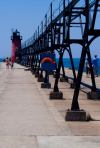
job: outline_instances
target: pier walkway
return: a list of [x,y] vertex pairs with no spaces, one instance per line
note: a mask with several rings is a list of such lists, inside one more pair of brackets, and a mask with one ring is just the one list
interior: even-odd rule
[[[70,108],[73,94],[73,89],[70,89],[69,84],[60,82],[60,89],[64,94],[64,100],[49,100],[49,94],[53,87],[54,80],[52,76],[50,76],[50,81],[52,85],[51,90],[45,89],[41,89],[40,83],[38,83],[36,78],[32,75],[30,71],[24,71],[25,68],[16,64],[15,63],[14,69],[6,69],[4,63],[0,67],[0,148],[99,148],[100,146],[100,100],[87,100],[86,95],[82,90],[80,93],[79,99],[81,108],[87,110],[95,120],[88,122],[65,122],[64,118],[66,113],[67,109]],[[89,81],[89,79],[84,74],[84,81]],[[96,78],[96,79],[100,88],[100,78]],[[70,76],[70,71],[68,71],[68,72]],[[87,90],[84,87],[83,90]]]

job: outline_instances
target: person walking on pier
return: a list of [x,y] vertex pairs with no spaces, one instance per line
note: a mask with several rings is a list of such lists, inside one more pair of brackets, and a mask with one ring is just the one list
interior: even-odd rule
[[88,77],[90,72],[90,68],[89,63],[87,58],[85,63],[86,65],[86,77]]
[[6,68],[9,69],[10,61],[8,57],[7,57],[5,61],[6,63]]
[[11,60],[11,70],[14,66],[14,62],[15,61]]
[[97,55],[95,55],[93,61],[92,60],[94,71],[95,76],[99,77],[98,76],[98,59]]

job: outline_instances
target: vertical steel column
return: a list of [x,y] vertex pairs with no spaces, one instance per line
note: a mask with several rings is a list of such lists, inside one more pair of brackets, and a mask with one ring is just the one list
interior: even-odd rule
[[47,29],[47,13],[45,16],[45,26],[46,28],[44,29]]
[[[40,65],[39,54],[38,55],[38,63],[39,61],[38,66],[38,72],[40,68]],[[38,27],[38,39],[39,39],[40,31],[39,25]],[[38,40],[38,47],[36,47],[40,49],[40,43],[39,42],[40,40]]]
[[80,61],[78,73],[77,80],[76,82],[74,94],[72,103],[71,110],[75,110],[73,111],[77,110],[80,110],[79,103],[78,104],[78,99],[80,87],[82,76],[84,67],[85,59],[87,51],[86,45],[88,42],[88,38],[89,24],[89,0],[85,0],[86,8],[85,13],[86,19],[85,30],[83,38],[83,47]]
[[[72,69],[74,78],[74,83],[76,83],[76,74],[74,65],[73,58],[72,54],[69,40],[70,40],[70,26],[71,22],[72,10],[70,9],[68,10],[70,15],[69,14],[68,18],[67,22],[68,20],[67,27],[68,27],[67,34],[67,38],[68,42],[67,40],[68,44],[68,49],[67,49],[70,59]],[[68,2],[69,4],[69,1]]]
[[32,54],[31,61],[31,69],[34,70],[34,56]]
[[65,0],[63,0],[63,44],[65,40],[65,24],[66,26],[65,21]]
[[39,39],[40,30],[39,29],[39,25],[38,27],[38,37]]
[[51,4],[51,48],[53,45],[53,40],[52,27],[52,18],[53,20],[52,15],[52,10],[53,12],[52,7],[52,2]]
[[41,26],[42,30],[42,36],[43,34],[43,20],[41,23],[42,28]]
[[45,44],[44,46],[46,47],[47,45],[47,13],[45,16],[45,26],[46,34],[44,38],[45,38],[45,42],[44,40]]
[[[63,57],[63,52],[62,51],[59,52],[59,55],[60,57],[59,57],[58,67],[57,67],[57,71],[56,71],[56,80],[55,80],[55,84],[54,84],[54,92],[59,92],[58,83],[60,77],[60,69],[61,69],[61,65],[62,65],[62,57]],[[61,49],[60,49],[61,50]]]
[[92,65],[91,55],[89,47],[87,51],[87,52],[89,64],[91,73],[92,85],[92,91],[95,91],[96,93],[96,86],[94,73]]
[[[43,22],[42,20],[41,26],[42,30],[42,34],[41,43],[41,48],[43,48]],[[43,71],[41,69],[40,76],[41,77],[43,77]],[[40,56],[40,65],[41,63],[41,54]]]
[[36,54],[34,57],[34,71],[36,71]]
[[[92,84],[92,90],[95,91],[96,91],[96,86],[94,74],[92,66],[91,57],[90,50],[89,48],[87,54],[88,56],[89,62],[91,74]],[[91,26],[90,27],[90,31],[93,30],[94,30],[96,18],[98,8],[98,4],[100,1],[98,0],[96,0],[94,8],[94,12]]]
[[67,48],[67,50],[69,54],[71,65],[73,73],[74,79],[74,83],[76,83],[76,74],[74,64],[72,54],[70,46],[68,50]]
[[[65,21],[65,0],[63,0],[63,44],[65,40],[65,24],[66,26]],[[61,64],[63,73],[63,77],[65,77],[65,73],[63,61],[63,55],[62,57]],[[64,54],[65,49],[63,52]]]
[[45,74],[44,83],[49,83],[49,75],[48,71],[45,71]]
[[63,56],[62,58],[61,64],[63,75],[64,79],[65,77],[65,72],[63,60]]
[[42,35],[41,44],[41,48],[43,48],[43,20],[41,24],[42,26]]
[[35,62],[36,62],[35,66],[35,70],[37,70],[38,61],[37,56],[36,54],[35,58]]
[[90,29],[93,30],[95,26],[96,16],[97,14],[98,4],[100,1],[100,0],[96,0],[94,8],[94,12],[93,17],[92,24]]

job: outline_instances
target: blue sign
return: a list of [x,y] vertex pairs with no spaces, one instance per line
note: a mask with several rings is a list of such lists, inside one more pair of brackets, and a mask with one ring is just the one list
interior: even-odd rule
[[41,60],[41,69],[45,71],[52,72],[50,71],[56,70],[56,65],[55,58],[55,54],[49,53],[45,53],[41,54],[41,58],[40,56]]

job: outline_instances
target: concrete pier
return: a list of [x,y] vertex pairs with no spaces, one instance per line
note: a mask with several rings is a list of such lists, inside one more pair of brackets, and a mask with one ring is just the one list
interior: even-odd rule
[[[0,67],[0,148],[62,148],[90,148],[88,147],[95,148],[100,148],[100,100],[88,100],[86,92],[90,91],[88,89],[82,86],[82,91],[80,92],[79,101],[81,109],[87,110],[91,115],[94,120],[89,122],[66,122],[65,119],[66,112],[71,106],[72,98],[74,89],[70,89],[70,85],[65,82],[59,82],[59,87],[63,94],[64,100],[49,100],[49,93],[53,90],[54,80],[53,76],[50,76],[51,89],[41,89],[41,83],[38,83],[34,75],[32,75],[30,71],[24,71],[25,68],[16,64],[14,65],[14,69],[6,69],[4,63]],[[88,84],[91,84],[90,79],[84,74],[83,82],[88,81]],[[98,88],[100,88],[100,77],[96,78]],[[71,76],[70,69],[65,72]]]

